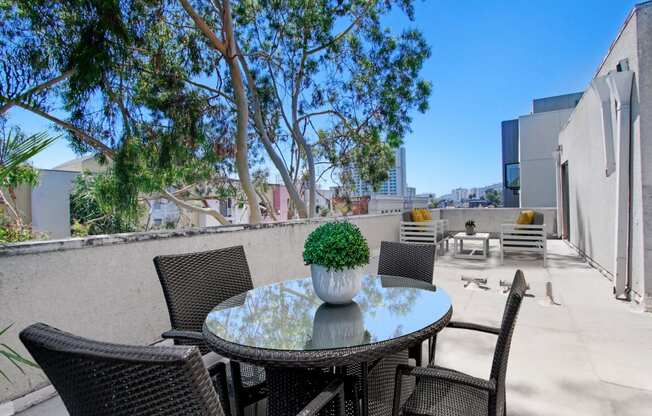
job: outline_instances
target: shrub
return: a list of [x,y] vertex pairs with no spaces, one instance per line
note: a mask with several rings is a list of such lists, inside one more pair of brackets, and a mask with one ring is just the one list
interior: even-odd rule
[[330,222],[322,225],[315,229],[307,238],[304,247],[303,258],[306,265],[315,264],[323,266],[330,270],[335,270],[339,271],[346,268],[355,268],[369,263],[369,247],[358,227],[348,222]]
[[21,226],[11,221],[7,218],[3,216],[0,211],[0,244],[15,243],[37,239],[41,236],[33,233],[30,227],[26,226]]

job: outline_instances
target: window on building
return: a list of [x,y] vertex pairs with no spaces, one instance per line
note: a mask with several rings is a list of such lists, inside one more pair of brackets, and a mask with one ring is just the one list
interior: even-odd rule
[[512,190],[520,190],[520,163],[510,163],[505,165],[504,179],[505,187]]

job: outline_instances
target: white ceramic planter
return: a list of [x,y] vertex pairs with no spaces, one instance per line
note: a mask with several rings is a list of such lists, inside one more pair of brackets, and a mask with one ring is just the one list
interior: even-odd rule
[[325,267],[320,265],[312,264],[311,269],[312,280],[314,289],[317,296],[325,302],[332,304],[346,304],[350,303],[361,288],[361,280],[363,273],[362,268],[350,269],[346,269],[339,271],[333,270],[329,270]]

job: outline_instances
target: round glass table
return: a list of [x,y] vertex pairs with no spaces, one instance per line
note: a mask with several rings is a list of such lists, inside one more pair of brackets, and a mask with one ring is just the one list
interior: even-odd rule
[[310,278],[288,281],[255,288],[222,303],[208,314],[204,327],[204,335],[208,342],[218,353],[237,360],[267,366],[330,367],[374,359],[429,338],[446,324],[452,310],[451,301],[445,291],[432,285],[411,279],[389,276],[364,276],[361,289],[350,305],[332,306],[324,303],[315,295]]
[[[367,365],[383,358],[406,350],[433,336],[447,324],[452,314],[451,300],[445,291],[425,282],[399,277],[370,275],[362,278],[362,288],[351,304],[340,306],[326,305],[315,295],[310,278],[287,281],[255,288],[232,298],[216,306],[207,316],[203,331],[206,342],[217,353],[237,361],[255,364],[266,368],[268,384],[273,383],[274,375],[281,371],[321,368],[343,368],[357,364],[361,365],[363,388],[366,382]],[[363,389],[363,414],[367,414],[366,409],[366,388]]]

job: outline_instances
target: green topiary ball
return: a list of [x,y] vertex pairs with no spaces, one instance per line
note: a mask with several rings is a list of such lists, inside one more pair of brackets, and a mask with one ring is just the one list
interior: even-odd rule
[[369,248],[365,239],[357,226],[348,222],[330,222],[322,225],[315,229],[307,238],[304,247],[303,258],[306,265],[315,264],[323,266],[330,270],[334,270],[339,271],[348,268],[354,268],[365,265],[369,263]]

